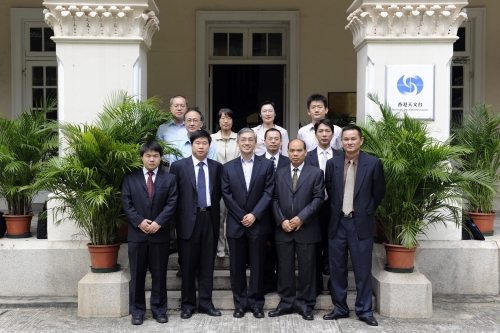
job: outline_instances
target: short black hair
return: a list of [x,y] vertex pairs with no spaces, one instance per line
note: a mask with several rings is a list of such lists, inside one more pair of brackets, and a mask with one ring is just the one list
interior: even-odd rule
[[192,112],[196,112],[198,113],[200,117],[200,121],[203,122],[204,122],[204,117],[202,113],[196,108],[188,108],[188,109],[184,115],[184,121],[185,121],[187,113]]
[[218,115],[218,120],[220,120],[223,114],[232,119],[234,119],[235,116],[233,111],[231,109],[227,108],[223,108],[219,110]]
[[261,112],[261,110],[264,105],[271,105],[273,108],[276,114],[276,106],[274,102],[270,101],[265,101],[261,103],[260,102],[259,109],[259,115]]
[[141,146],[140,151],[140,156],[142,157],[146,151],[154,151],[159,153],[161,157],[163,154],[163,148],[158,142],[154,141],[147,141]]
[[328,106],[328,103],[326,97],[320,94],[312,94],[307,100],[307,105],[308,111],[310,108],[310,104],[314,101],[319,101],[323,102],[325,108],[329,107]]
[[207,131],[203,130],[197,130],[192,133],[190,137],[190,143],[193,144],[193,143],[196,139],[203,138],[207,138],[210,145],[212,140],[210,135]]
[[345,131],[350,130],[354,130],[358,131],[359,137],[361,138],[363,137],[361,128],[353,124],[348,124],[350,125],[346,125],[342,130],[342,135]]
[[264,137],[264,139],[267,139],[267,136],[268,132],[274,131],[278,132],[280,136],[280,140],[282,140],[282,136],[280,131],[278,129],[274,128],[268,128],[270,129],[266,130]]
[[290,142],[291,144],[292,142],[297,140],[302,142],[304,147],[304,150],[308,151],[307,150],[306,145],[305,141],[304,141],[300,139],[292,139],[288,144],[287,149],[289,149]]
[[319,125],[323,124],[327,126],[331,129],[332,133],[334,133],[334,125],[332,121],[326,118],[324,119],[322,119],[316,122],[314,126],[314,130],[315,134],[317,133]]
[[176,98],[183,98],[185,100],[186,106],[187,108],[188,106],[188,102],[187,98],[181,95],[176,95],[172,97],[171,96],[170,103],[169,103],[171,107],[173,104],[173,100]]

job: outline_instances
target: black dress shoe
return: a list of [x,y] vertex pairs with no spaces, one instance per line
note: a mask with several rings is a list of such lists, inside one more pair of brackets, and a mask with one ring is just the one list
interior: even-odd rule
[[349,314],[338,314],[333,311],[323,316],[323,319],[326,320],[336,320],[342,318],[348,318],[349,316]]
[[233,317],[236,318],[243,318],[245,315],[245,310],[243,309],[235,309],[235,311],[233,313]]
[[188,319],[192,317],[193,311],[194,310],[183,310],[180,315],[181,319]]
[[357,318],[361,321],[362,321],[371,326],[378,326],[378,323],[376,319],[372,316],[369,316],[365,317],[361,317]]
[[198,309],[198,313],[202,314],[206,314],[210,316],[221,316],[221,312],[213,308],[208,309],[200,307]]
[[276,308],[276,309],[269,312],[268,315],[270,317],[277,317],[289,314],[292,314],[293,310],[291,309],[293,308],[285,309]]
[[313,320],[314,318],[313,313],[312,315],[312,311],[299,311],[298,314],[301,315],[304,320]]
[[253,308],[252,311],[254,317],[257,318],[264,318],[265,316],[263,310],[260,308]]
[[153,314],[153,318],[159,323],[166,323],[168,322],[168,318],[166,314],[158,315]]
[[328,264],[325,264],[323,267],[322,271],[323,275],[329,276],[330,275],[329,266]]
[[177,277],[182,277],[182,273],[180,269],[179,269],[176,274]]
[[131,320],[131,324],[134,325],[139,325],[143,324],[143,316],[132,316]]

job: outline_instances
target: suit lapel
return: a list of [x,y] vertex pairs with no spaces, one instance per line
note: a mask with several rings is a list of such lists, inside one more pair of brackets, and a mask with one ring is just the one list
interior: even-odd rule
[[196,175],[194,170],[192,158],[190,157],[189,157],[185,159],[185,165],[186,171],[194,189],[196,192]]
[[262,164],[262,160],[258,157],[254,155],[254,162],[251,175],[250,182],[248,190],[248,193],[250,193],[250,189],[251,190],[257,176],[260,168]]
[[147,196],[148,191],[147,188],[146,180],[142,167],[137,173],[137,180],[140,184],[143,189],[146,193],[146,198]]
[[164,174],[159,168],[158,170],[155,179],[154,185],[153,187],[153,191],[152,198],[154,198],[157,188],[164,180]]
[[216,169],[211,160],[207,160],[208,164],[209,178],[209,192],[212,197],[213,190],[213,186],[216,175]]
[[300,187],[310,175],[310,170],[308,165],[304,164],[304,165],[301,172],[300,173],[296,186],[295,191],[297,191]]
[[343,191],[344,183],[343,185],[344,171],[344,154],[340,154],[332,158],[336,159],[334,160],[335,172],[335,179],[337,183],[338,192],[340,200],[343,200]]
[[356,172],[355,183],[354,196],[355,198],[357,194],[361,187],[366,171],[366,164],[362,153],[360,153],[358,160],[358,164]]
[[285,167],[282,169],[286,170],[283,172],[285,176],[284,175],[284,180],[285,182],[293,193],[292,179],[291,176],[291,172],[289,167]]
[[239,178],[242,184],[244,189],[247,190],[246,183],[243,171],[243,165],[242,167],[241,157],[238,157],[238,158],[234,160],[234,167]]

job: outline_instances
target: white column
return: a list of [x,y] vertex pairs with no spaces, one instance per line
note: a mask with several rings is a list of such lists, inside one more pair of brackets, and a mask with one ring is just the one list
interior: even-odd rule
[[[348,24],[346,28],[352,32],[354,48],[357,52],[357,119],[362,122],[368,114],[377,119],[380,115],[378,107],[366,97],[367,93],[377,93],[381,102],[385,101],[397,91],[396,83],[391,76],[394,71],[395,65],[411,67],[417,65],[433,69],[430,76],[433,82],[424,82],[424,86],[433,88],[428,109],[433,111],[430,116],[432,133],[437,139],[446,140],[450,132],[450,70],[453,53],[453,44],[457,38],[457,29],[467,17],[464,7],[468,4],[466,0],[441,1],[429,0],[420,4],[414,1],[377,0],[355,0],[348,10]],[[430,229],[427,235],[429,239],[440,240],[461,240],[461,230],[450,224],[447,228],[440,226]],[[401,101],[410,101],[413,99],[401,95]],[[391,103],[393,109],[398,106]]]
[[[142,100],[147,99],[147,53],[151,46],[151,40],[155,31],[159,29],[159,21],[156,15],[158,8],[153,0],[110,0],[105,2],[98,0],[83,1],[79,0],[67,0],[63,2],[55,0],[44,0],[43,5],[48,9],[44,10],[46,23],[54,30],[54,37],[58,66],[58,115],[60,121],[74,123],[90,123],[103,108],[104,103],[111,93],[124,90]],[[67,221],[64,227],[55,227],[52,222],[52,214],[48,214],[48,240],[71,240],[71,234],[75,234],[79,231]]]

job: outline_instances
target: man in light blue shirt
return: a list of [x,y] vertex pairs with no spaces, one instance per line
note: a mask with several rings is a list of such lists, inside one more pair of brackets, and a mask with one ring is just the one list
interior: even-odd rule
[[[184,96],[178,95],[170,98],[170,111],[172,114],[174,119],[161,125],[160,126],[157,132],[157,138],[159,141],[163,141],[172,145],[175,147],[181,142],[183,141],[187,134],[186,127],[184,121],[184,116],[188,109],[188,100]],[[170,160],[170,155],[164,155],[164,159]]]

